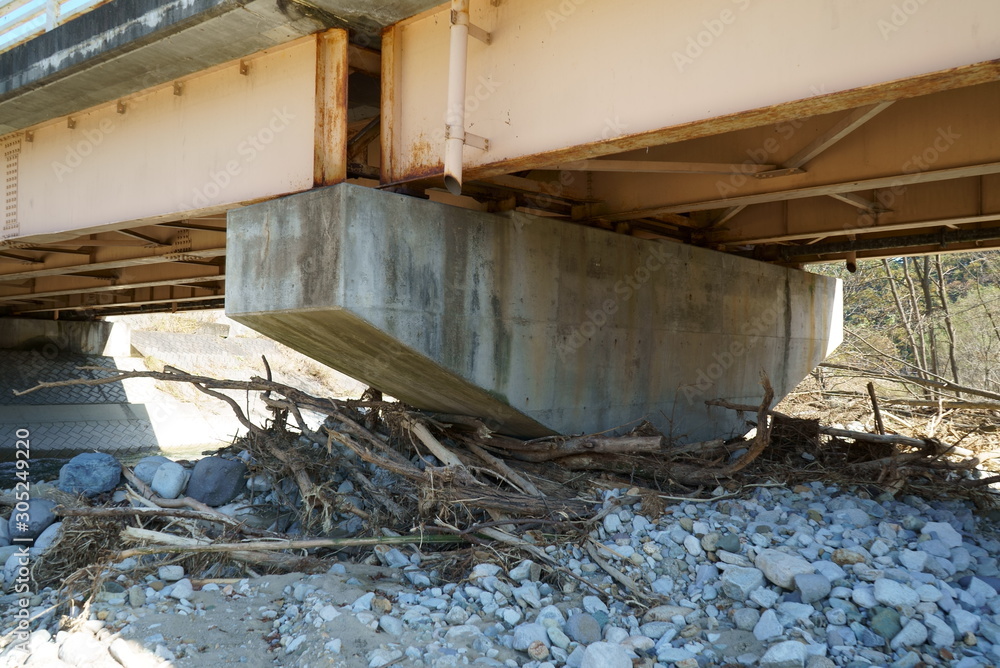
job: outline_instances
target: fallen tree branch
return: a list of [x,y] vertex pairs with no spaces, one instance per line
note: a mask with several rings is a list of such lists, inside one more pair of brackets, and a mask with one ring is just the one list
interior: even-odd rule
[[123,538],[133,541],[159,541],[154,544],[129,549],[120,553],[119,558],[149,554],[189,552],[224,552],[229,553],[329,548],[362,547],[380,545],[400,545],[430,543],[453,543],[466,542],[462,536],[450,534],[429,534],[418,536],[393,536],[354,538],[280,539],[264,541],[229,543],[211,543],[200,539],[188,538],[165,533],[127,527],[122,533]]
[[853,372],[868,378],[875,378],[903,383],[909,383],[937,390],[946,390],[957,393],[983,397],[1000,402],[1000,394],[977,388],[957,384],[945,379],[933,380],[896,374],[846,365],[830,363],[821,363],[820,367]]

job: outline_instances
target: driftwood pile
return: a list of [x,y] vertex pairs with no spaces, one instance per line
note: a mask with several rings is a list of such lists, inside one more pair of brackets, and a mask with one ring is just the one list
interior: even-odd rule
[[[359,401],[341,401],[312,395],[262,377],[240,382],[192,375],[168,367],[162,372],[127,372],[87,367],[108,374],[105,378],[44,383],[24,392],[63,385],[108,383],[136,377],[187,383],[229,404],[249,432],[231,448],[250,451],[259,470],[276,480],[293,479],[299,495],[298,522],[305,535],[292,537],[249,527],[191,499],[161,500],[129,471],[127,504],[92,506],[79,499],[66,501],[55,511],[65,519],[62,538],[36,566],[40,582],[93,580],[111,564],[135,556],[155,565],[183,559],[190,565],[220,564],[218,552],[250,573],[262,570],[310,570],[327,554],[403,543],[448,556],[485,545],[526,553],[569,578],[574,576],[547,559],[543,540],[575,540],[622,586],[641,599],[641,589],[597,555],[589,534],[595,523],[621,504],[642,502],[646,514],[657,514],[671,501],[718,499],[739,492],[740,486],[770,481],[788,485],[820,479],[869,487],[874,494],[958,490],[987,496],[982,479],[972,472],[982,461],[972,453],[929,439],[848,431],[785,415],[772,410],[773,392],[765,374],[760,375],[764,398],[758,407],[717,400],[708,403],[750,414],[753,437],[676,445],[646,424],[623,436],[596,435],[526,441],[493,433],[476,417],[429,415],[371,393]],[[258,392],[275,417],[264,427],[250,421],[237,401],[220,390]],[[365,523],[360,536],[331,536],[332,517],[352,512]],[[350,480],[365,502],[364,510],[347,502],[330,482],[334,470]],[[626,487],[630,492],[610,506],[603,503],[602,489]],[[308,427],[304,410],[327,417],[318,432]],[[373,471],[393,479],[391,485],[373,480]]]

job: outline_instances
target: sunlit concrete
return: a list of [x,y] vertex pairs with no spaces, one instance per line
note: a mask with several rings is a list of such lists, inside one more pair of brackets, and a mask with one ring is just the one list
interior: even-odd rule
[[676,438],[701,439],[735,430],[739,422],[732,412],[705,406],[712,397],[754,403],[760,400],[759,371],[767,372],[781,397],[839,344],[841,337],[841,290],[837,280],[670,242],[651,242],[518,213],[489,214],[344,184],[229,212],[227,315],[326,364],[421,408],[486,417],[503,432],[519,435],[626,428],[646,418]]

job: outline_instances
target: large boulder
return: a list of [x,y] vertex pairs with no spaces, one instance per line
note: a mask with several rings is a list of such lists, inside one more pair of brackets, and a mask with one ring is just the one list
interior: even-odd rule
[[153,491],[159,496],[166,499],[175,499],[182,494],[190,476],[190,472],[178,463],[168,461],[159,465],[152,479],[150,486]]
[[83,453],[73,458],[60,469],[58,486],[60,490],[70,493],[79,493],[89,497],[93,497],[104,492],[113,490],[118,484],[121,478],[121,464],[112,456],[105,453]]
[[245,488],[247,468],[242,461],[225,459],[220,457],[208,457],[200,460],[194,466],[187,488],[187,496],[213,507],[224,505],[233,499]]
[[136,477],[146,484],[150,485],[157,470],[161,464],[171,462],[167,457],[160,455],[146,456],[134,465],[133,471]]
[[16,506],[12,511],[8,523],[9,534],[12,540],[24,538],[33,540],[42,534],[44,530],[54,523],[56,518],[52,511],[56,504],[51,500],[40,498],[33,498],[27,502],[28,508],[26,512],[19,511]]

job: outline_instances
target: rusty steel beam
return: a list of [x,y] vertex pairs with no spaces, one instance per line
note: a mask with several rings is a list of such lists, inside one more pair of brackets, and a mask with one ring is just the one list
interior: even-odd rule
[[314,186],[327,186],[342,182],[347,176],[347,119],[349,65],[348,60],[348,35],[346,30],[332,29],[317,35],[315,97]]

